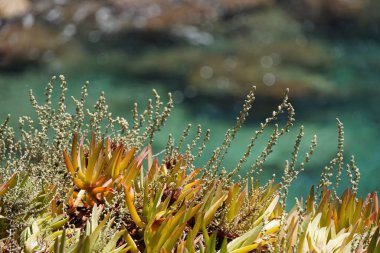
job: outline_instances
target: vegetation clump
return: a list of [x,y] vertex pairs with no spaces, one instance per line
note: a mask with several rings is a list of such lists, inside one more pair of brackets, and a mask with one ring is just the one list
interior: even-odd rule
[[[0,127],[0,247],[3,252],[133,252],[221,252],[239,253],[250,252],[380,252],[379,227],[380,218],[378,196],[372,192],[364,199],[356,197],[360,174],[353,158],[345,167],[343,159],[343,125],[338,119],[338,154],[323,171],[319,185],[313,187],[306,201],[297,200],[296,205],[289,209],[285,206],[288,189],[310,160],[317,145],[316,136],[311,140],[310,149],[299,163],[299,149],[303,134],[303,126],[299,130],[290,159],[285,163],[284,174],[279,183],[272,179],[262,185],[257,179],[279,139],[290,130],[294,122],[294,110],[288,99],[287,91],[277,110],[261,124],[235,168],[223,168],[223,161],[233,141],[246,119],[254,101],[254,88],[249,92],[234,127],[227,130],[221,146],[216,148],[206,164],[199,168],[194,164],[203,154],[211,132],[198,126],[193,140],[187,140],[191,130],[190,124],[176,143],[170,134],[165,148],[154,156],[151,145],[155,139],[155,135],[164,125],[173,107],[171,96],[165,106],[156,92],[142,112],[135,103],[131,121],[121,117],[112,117],[102,93],[92,110],[85,110],[88,82],[83,86],[81,98],[72,98],[75,106],[75,113],[70,113],[66,106],[65,93],[67,89],[64,77],[60,75],[60,93],[57,105],[53,104],[52,97],[54,77],[46,88],[46,101],[41,106],[30,91],[30,100],[37,114],[37,123],[29,116],[20,117],[18,133],[8,124],[9,116]],[[272,131],[268,143],[251,165],[247,162],[258,139],[266,130]],[[352,186],[340,196],[338,189],[344,167]],[[277,124],[279,116],[287,113],[287,120],[283,127]],[[247,172],[244,177],[239,175],[243,166]],[[336,166],[335,183],[331,179],[333,175]]]

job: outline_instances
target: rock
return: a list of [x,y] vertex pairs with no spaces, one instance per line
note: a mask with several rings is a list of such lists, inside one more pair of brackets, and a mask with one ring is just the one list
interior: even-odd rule
[[20,23],[9,23],[0,29],[0,69],[22,68],[27,64],[39,62],[43,57],[47,57],[55,51],[57,51],[60,44],[55,33],[38,25],[34,25],[26,30]]
[[329,15],[339,17],[349,17],[356,16],[360,13],[364,11],[368,8],[369,2],[371,0],[305,0],[306,6],[311,12],[315,16],[324,17],[322,16]]
[[188,0],[182,1],[160,0],[111,0],[118,11],[122,12],[122,15],[119,15],[121,22],[126,27],[142,29],[167,30],[179,25],[197,25],[202,24],[208,21],[215,21],[221,18],[225,15],[230,15],[237,12],[271,4],[274,1],[260,0],[241,0],[235,1],[229,0],[215,1],[211,0],[197,1]]
[[290,13],[294,13],[296,17],[301,18],[305,21],[312,21],[321,28],[326,30],[332,30],[333,33],[339,33],[342,29],[345,34],[368,34],[373,35],[373,32],[379,30],[378,25],[380,21],[380,11],[379,13],[380,3],[378,0],[306,0],[300,1],[296,0],[292,0],[281,5]]
[[371,25],[377,26],[377,30],[379,29],[380,15],[380,10],[379,12],[380,6],[380,1],[374,0],[369,0],[369,2],[366,6],[365,10],[359,13],[359,19],[358,21],[364,25],[373,24]]
[[282,98],[287,87],[292,91],[292,97],[297,98],[301,98],[318,94],[332,94],[335,89],[333,84],[321,75],[317,73],[295,65],[287,67],[285,66],[274,66],[267,68],[256,62],[253,59],[259,60],[255,57],[250,61],[245,61],[238,58],[223,57],[216,57],[212,60],[206,60],[202,65],[195,68],[193,74],[190,78],[189,85],[197,89],[198,93],[210,96],[229,96],[240,97],[248,92],[252,85],[257,86],[257,94],[278,99]]
[[[323,76],[323,72],[327,69],[332,61],[331,52],[315,42],[309,41],[302,31],[299,23],[282,9],[276,8],[271,8],[259,13],[254,12],[241,18],[216,25],[223,27],[223,33],[224,43],[229,45],[224,49],[224,53],[204,53],[195,66],[189,82],[192,87],[196,87],[200,91],[212,96],[212,93],[222,95],[230,94],[236,96],[240,96],[248,91],[252,85],[258,86],[258,93],[269,96],[278,98],[282,97],[285,89],[290,87],[293,97],[301,97],[314,95],[320,93],[331,93],[335,90],[334,85]],[[238,30],[240,35],[232,36]]]
[[31,7],[30,1],[26,0],[0,0],[0,18],[8,19],[16,17],[21,16],[27,12]]
[[212,0],[196,1],[186,0],[182,1],[162,0],[110,0],[105,3],[93,0],[85,1],[70,1],[63,5],[58,5],[47,2],[33,8],[41,17],[50,21],[58,23],[75,24],[82,30],[82,27],[88,29],[97,29],[105,33],[113,33],[137,29],[140,30],[154,30],[167,31],[178,25],[198,25],[207,22],[213,22],[227,15],[231,15],[262,6],[266,6],[274,2],[271,0],[237,0],[233,1],[229,0],[216,1]]
[[215,23],[212,29],[203,29],[212,36],[213,40],[210,44],[198,47],[190,46],[180,46],[148,51],[132,59],[126,65],[126,70],[131,75],[142,77],[177,78],[187,86],[197,90],[198,94],[210,96],[229,96],[242,97],[254,85],[258,86],[257,92],[262,96],[268,96],[281,99],[286,88],[291,88],[293,97],[302,97],[328,93],[332,94],[336,87],[324,76],[324,72],[328,69],[333,60],[330,51],[315,42],[308,39],[303,33],[298,22],[280,8],[270,8],[258,12],[251,12],[227,21],[220,21]]

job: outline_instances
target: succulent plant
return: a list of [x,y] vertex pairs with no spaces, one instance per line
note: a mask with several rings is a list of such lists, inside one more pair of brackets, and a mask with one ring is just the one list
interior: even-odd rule
[[148,148],[144,149],[139,156],[134,157],[135,149],[125,150],[123,144],[114,144],[108,138],[104,147],[103,141],[97,143],[95,134],[92,134],[89,150],[84,149],[83,138],[78,148],[78,135],[74,134],[72,145],[71,160],[65,149],[64,154],[64,158],[67,169],[70,174],[77,189],[74,190],[75,204],[79,201],[91,206],[95,203],[102,203],[107,194],[112,194],[112,187],[116,184],[120,187],[121,184],[130,185],[132,181],[140,172],[142,162],[148,152]]
[[[46,90],[46,103],[40,106],[31,93],[32,106],[36,109],[39,127],[35,127],[32,118],[20,117],[21,140],[18,140],[12,127],[8,126],[8,118],[0,128],[0,163],[2,176],[0,186],[0,248],[5,252],[114,252],[150,253],[182,252],[186,253],[205,252],[235,253],[268,252],[380,252],[379,232],[380,216],[378,196],[372,192],[364,199],[357,197],[359,171],[352,159],[347,166],[347,174],[352,186],[339,197],[337,191],[343,168],[343,125],[338,119],[338,154],[323,171],[320,184],[312,189],[305,203],[301,200],[288,212],[286,201],[288,189],[310,160],[316,146],[316,136],[312,139],[309,151],[297,170],[296,168],[303,131],[303,126],[297,135],[291,158],[286,164],[282,181],[276,182],[274,177],[263,185],[252,176],[261,174],[263,165],[270,155],[279,138],[289,132],[294,122],[294,109],[288,100],[287,93],[276,111],[262,123],[251,139],[246,151],[235,168],[224,169],[222,165],[229,148],[246,119],[255,99],[253,89],[248,95],[234,127],[227,131],[221,146],[215,149],[207,163],[198,168],[194,163],[202,155],[211,132],[206,130],[202,141],[202,127],[198,126],[193,140],[184,147],[191,128],[189,124],[177,144],[170,135],[161,160],[154,154],[151,146],[155,134],[164,124],[170,113],[172,106],[171,96],[165,108],[158,95],[154,90],[155,107],[150,99],[147,108],[139,114],[136,104],[132,111],[133,120],[131,124],[124,118],[115,118],[109,113],[103,93],[92,110],[85,113],[84,104],[87,93],[87,84],[83,87],[80,99],[73,99],[77,110],[74,116],[66,111],[65,97],[66,81],[61,77],[61,92],[57,110],[53,109],[51,98],[54,78]],[[245,177],[236,176],[251,155],[256,141],[270,124],[274,124],[272,133],[266,146],[249,168]],[[287,123],[281,128],[276,122],[281,113],[287,113]],[[333,166],[337,166],[335,185],[331,181]]]
[[378,198],[376,194],[369,194],[365,200],[361,198],[357,198],[355,193],[353,193],[348,189],[343,193],[341,201],[332,199],[330,190],[323,190],[321,200],[317,204],[315,199],[314,188],[312,188],[304,207],[300,206],[292,209],[287,218],[286,233],[282,234],[288,252],[293,252],[293,248],[298,252],[351,252],[367,252],[362,248],[369,245],[369,238],[375,237],[375,231],[379,225],[379,211]]

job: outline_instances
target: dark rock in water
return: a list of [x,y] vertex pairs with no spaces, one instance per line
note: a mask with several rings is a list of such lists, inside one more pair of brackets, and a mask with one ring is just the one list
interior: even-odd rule
[[229,0],[213,1],[214,0],[195,1],[191,1],[149,0],[111,0],[117,13],[122,11],[123,15],[119,15],[120,23],[124,23],[125,27],[132,28],[152,30],[167,30],[179,25],[198,25],[211,20],[213,22],[227,15],[233,15],[242,11],[254,9],[258,7],[271,5],[274,1],[260,0],[237,0],[233,1]]
[[104,2],[95,0],[77,1],[72,0],[58,1],[51,1],[37,0],[33,1],[33,5],[27,0],[0,0],[0,18],[6,19],[21,16],[30,13],[35,15],[35,19],[42,20],[48,24],[57,26],[62,28],[67,25],[75,25],[79,31],[85,32],[90,30],[99,31],[105,33],[113,33],[131,30],[169,30],[174,27],[180,25],[198,25],[209,21],[213,22],[222,18],[227,15],[232,15],[262,6],[267,6],[273,3],[273,1],[263,0],[238,0],[232,1],[228,0],[216,1],[211,0],[199,1],[143,0],[111,0]]
[[[337,0],[327,1],[316,1],[312,0],[290,1],[291,5],[276,1],[257,0],[185,1],[155,0],[112,0],[105,2],[92,0],[84,1],[56,1],[34,0],[32,6],[23,9],[24,16],[8,15],[7,21],[2,23],[0,30],[0,69],[14,69],[41,62],[50,62],[54,58],[60,59],[66,69],[76,68],[78,63],[83,63],[81,69],[101,68],[134,79],[139,82],[155,82],[176,84],[175,89],[188,90],[195,90],[198,95],[219,97],[228,96],[240,97],[253,85],[258,86],[258,95],[281,99],[285,88],[291,88],[293,97],[304,98],[318,94],[336,96],[342,92],[336,92],[339,87],[365,81],[368,75],[358,74],[354,76],[351,68],[370,70],[376,75],[377,58],[369,59],[377,55],[376,44],[372,52],[366,53],[368,62],[363,61],[362,54],[355,56],[351,51],[351,47],[346,48],[340,45],[348,42],[332,41],[330,36],[323,37],[314,27],[327,27],[312,18],[314,14],[316,19],[349,17],[366,19],[363,13],[368,13],[368,19],[380,20],[377,1],[370,0],[362,2]],[[355,44],[355,50],[372,49],[367,45],[359,46]],[[337,13],[328,13],[335,8],[341,8]],[[23,0],[11,2],[16,5]],[[308,7],[297,10],[297,6]],[[346,68],[340,67],[343,61]],[[1,4],[9,1],[0,0]],[[363,21],[364,27],[367,21]]]
[[21,16],[28,12],[31,7],[31,4],[29,0],[0,0],[0,19],[7,19],[16,17]]
[[207,34],[211,37],[210,43],[196,44],[195,35],[188,42],[197,46],[181,45],[148,51],[140,54],[126,63],[126,69],[129,74],[144,77],[168,78],[173,77],[177,79],[181,76],[185,86],[196,89],[199,95],[204,95],[216,97],[223,96],[229,96],[240,97],[247,92],[253,84],[259,87],[257,91],[262,96],[281,98],[286,88],[291,88],[293,97],[303,97],[318,94],[329,94],[334,92],[335,88],[334,84],[325,77],[324,73],[332,63],[333,59],[329,50],[316,42],[309,40],[302,30],[299,23],[282,9],[276,8],[270,8],[257,12],[250,12],[225,21],[221,20],[215,23],[212,28],[200,28],[191,32]]
[[[55,67],[54,64],[56,60],[70,64],[83,62],[85,58],[90,58],[76,40],[72,40],[69,44],[63,30],[53,30],[45,25],[37,24],[26,28],[24,24],[16,20],[5,24],[4,26],[0,28],[0,71],[15,70],[22,70],[26,67],[33,65],[47,64],[53,71]],[[61,63],[56,64],[61,65]]]
[[350,1],[344,0],[290,0],[279,4],[290,13],[294,13],[296,17],[301,18],[304,22],[308,23],[311,21],[316,25],[320,32],[327,32],[329,36],[339,37],[346,36],[344,37],[351,36],[353,37],[366,35],[371,37],[375,36],[380,37],[379,25],[380,19],[380,12],[378,11],[380,7],[380,2],[377,0],[354,0]]
[[57,39],[56,33],[48,29],[38,25],[35,25],[26,29],[19,23],[9,23],[0,28],[0,69],[15,69],[21,68],[28,64],[40,62],[43,58],[53,54],[60,47],[60,43]]
[[370,1],[366,0],[359,0],[361,1],[356,0],[352,1],[342,0],[308,0],[304,1],[310,14],[321,17],[326,15],[338,17],[351,17],[358,16],[362,12],[366,10]]
[[334,85],[324,77],[322,73],[330,64],[332,60],[329,50],[314,42],[309,41],[300,28],[300,24],[281,9],[272,8],[261,12],[247,15],[242,19],[233,20],[219,26],[227,26],[225,30],[239,30],[247,31],[237,36],[232,36],[226,33],[222,36],[229,38],[225,42],[228,46],[222,54],[205,52],[196,64],[189,84],[211,95],[212,93],[221,95],[230,94],[238,96],[247,92],[251,85],[259,86],[258,92],[268,96],[280,98],[287,87],[293,91],[292,95],[296,97],[302,97],[319,93],[331,93],[334,89]]

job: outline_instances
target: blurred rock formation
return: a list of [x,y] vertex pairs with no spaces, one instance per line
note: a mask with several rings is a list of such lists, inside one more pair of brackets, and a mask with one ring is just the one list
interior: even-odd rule
[[[195,89],[201,94],[242,96],[251,85],[262,86],[259,91],[271,97],[281,97],[285,87],[291,87],[293,96],[303,97],[321,93],[333,93],[335,87],[323,73],[333,64],[332,50],[317,40],[310,39],[316,26],[319,30],[330,29],[331,20],[350,20],[357,24],[361,33],[380,20],[380,1],[376,0],[234,0],[109,0],[105,1],[89,0],[84,1],[66,0],[0,0],[0,69],[21,69],[25,66],[48,62],[56,56],[60,58],[67,57],[68,47],[76,47],[75,52],[83,51],[83,55],[92,58],[99,53],[98,62],[111,57],[117,57],[107,62],[117,62],[126,73],[136,78],[169,78],[174,76],[188,88]],[[121,56],[116,53],[104,56],[103,52],[116,51],[122,52]]]
[[40,60],[50,56],[59,49],[60,43],[55,33],[42,26],[33,25],[27,29],[18,23],[9,23],[0,30],[0,69],[19,69],[28,64],[39,62]]
[[31,4],[29,0],[0,0],[0,19],[4,18],[5,19],[13,18],[16,17],[21,16],[28,12],[31,8]]

